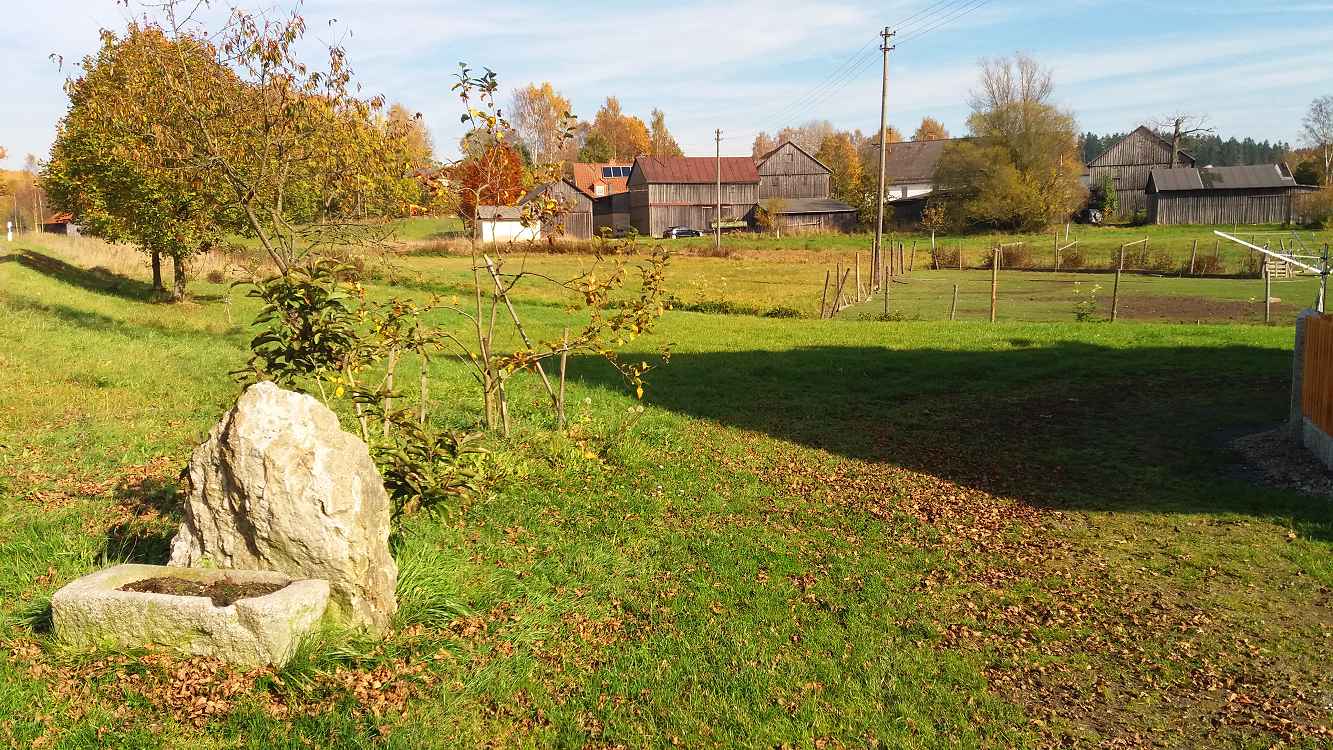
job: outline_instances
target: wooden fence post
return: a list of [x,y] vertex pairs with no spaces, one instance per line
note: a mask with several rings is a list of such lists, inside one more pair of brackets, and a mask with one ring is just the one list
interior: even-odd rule
[[827,316],[825,312],[826,308],[827,295],[829,284],[830,273],[828,269],[826,269],[826,273],[820,307],[820,318],[824,320]]
[[917,242],[914,238],[911,248],[909,268],[909,272],[914,272],[916,249]]
[[891,284],[885,284],[883,291],[883,315],[887,318],[890,313],[890,304]]
[[1059,231],[1057,230],[1053,235],[1053,245],[1054,267],[1054,271],[1058,272],[1059,268],[1060,243],[1059,242]]
[[990,308],[990,322],[995,323],[996,319],[997,294],[998,286],[998,274],[1000,258],[1000,247],[997,245],[993,248],[992,267],[991,301]]
[[1191,255],[1189,265],[1189,275],[1193,276],[1195,272],[1198,243],[1196,238],[1193,242]]
[[1269,270],[1269,266],[1266,255],[1262,269],[1262,274],[1264,281],[1264,320],[1265,324],[1271,324],[1271,275]]
[[854,254],[855,268],[856,297],[859,304],[864,299],[863,294],[860,260],[859,252]]
[[956,313],[958,298],[958,284],[953,284],[953,292],[952,301],[950,309],[949,318],[952,321],[956,319]]
[[1124,265],[1125,245],[1122,243],[1119,253],[1119,261],[1116,272],[1113,289],[1113,295],[1111,317],[1111,321],[1115,322],[1118,316],[1119,286]]
[[963,247],[960,241],[957,247],[958,256],[958,270],[960,271],[964,270],[963,255]]

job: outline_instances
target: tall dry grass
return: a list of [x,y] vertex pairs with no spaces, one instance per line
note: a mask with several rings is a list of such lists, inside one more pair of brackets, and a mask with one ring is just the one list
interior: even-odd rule
[[[24,233],[16,236],[16,241],[50,253],[64,261],[87,269],[100,269],[117,275],[144,280],[151,280],[150,257],[133,245],[108,242],[99,238],[87,236],[73,236],[45,233]],[[193,281],[208,279],[215,282],[233,278],[235,269],[243,265],[254,265],[255,257],[229,249],[222,249],[196,256],[187,265],[189,279]],[[164,258],[162,264],[164,282],[170,285],[173,270],[171,259]]]

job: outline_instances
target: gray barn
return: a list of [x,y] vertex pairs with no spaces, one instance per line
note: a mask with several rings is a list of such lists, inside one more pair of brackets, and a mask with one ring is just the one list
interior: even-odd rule
[[[719,160],[712,157],[681,157],[641,156],[635,160],[628,182],[630,222],[641,235],[660,237],[669,227],[678,226],[706,230],[713,229],[718,196],[716,183]],[[722,217],[724,223],[749,223],[758,200],[759,175],[751,157],[722,157],[720,161]]]
[[855,230],[858,222],[857,210],[850,206],[831,198],[831,170],[816,158],[794,143],[787,141],[759,158],[756,166],[759,176],[759,200],[775,212],[778,231],[787,233],[810,232],[846,232]]
[[[1096,187],[1105,176],[1110,176],[1114,182],[1119,201],[1119,212],[1125,216],[1131,216],[1139,211],[1148,211],[1148,202],[1146,190],[1150,174],[1157,169],[1169,169],[1171,165],[1171,143],[1145,126],[1140,126],[1109,148],[1102,154],[1088,164],[1089,187]],[[1196,159],[1182,150],[1178,152],[1176,167],[1196,167]]]
[[1252,165],[1251,166],[1157,169],[1151,171],[1146,187],[1148,222],[1155,224],[1179,225],[1184,224],[1218,225],[1235,224],[1287,224],[1295,219],[1295,196],[1309,188],[1297,184],[1286,164]]
[[521,199],[519,204],[524,205],[538,196],[549,195],[555,199],[564,202],[569,208],[555,217],[556,222],[543,222],[542,236],[548,238],[577,239],[590,239],[593,235],[593,201],[567,178],[552,183],[534,188]]

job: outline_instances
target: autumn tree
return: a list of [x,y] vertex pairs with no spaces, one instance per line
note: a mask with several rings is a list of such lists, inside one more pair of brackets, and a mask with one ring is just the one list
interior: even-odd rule
[[1020,54],[1014,57],[983,61],[979,88],[972,93],[968,124],[972,139],[950,143],[945,149],[936,172],[936,188],[950,194],[949,208],[956,223],[981,225],[1001,229],[1031,231],[1069,216],[1087,197],[1079,179],[1083,167],[1078,155],[1078,139],[1073,116],[1050,103],[1053,86],[1050,72],[1028,56]]
[[530,150],[534,161],[543,163],[556,160],[563,145],[567,141],[562,136],[572,115],[570,101],[554,89],[550,81],[539,84],[531,83],[513,92],[510,112],[515,132]]
[[143,19],[141,30],[160,36],[167,43],[143,46],[143,61],[124,71],[144,97],[118,99],[119,109],[110,115],[120,128],[138,123],[145,148],[135,152],[132,161],[139,164],[159,160],[185,183],[219,187],[225,199],[218,216],[238,216],[244,233],[253,237],[283,275],[302,257],[315,248],[372,241],[379,229],[356,220],[369,215],[393,215],[409,203],[417,190],[396,129],[383,126],[383,97],[361,98],[343,48],[331,45],[319,65],[302,58],[306,23],[298,13],[271,16],[235,8],[220,29],[211,29],[192,13],[194,3],[166,0],[155,7],[161,20]]
[[190,36],[170,38],[158,27],[131,24],[122,36],[104,30],[100,52],[81,61],[81,74],[65,84],[71,105],[60,122],[43,181],[56,207],[74,214],[85,232],[108,240],[133,243],[150,255],[154,290],[162,290],[161,257],[172,258],[174,271],[173,300],[185,297],[190,259],[219,243],[225,231],[239,228],[236,214],[227,210],[229,195],[221,175],[191,170],[179,151],[161,146],[170,136],[158,115],[163,111],[162,88],[152,66],[157,58],[169,56],[201,86],[232,87],[236,79],[215,58],[216,51],[204,40]]
[[831,170],[830,180],[832,196],[844,202],[855,205],[858,199],[863,170],[861,161],[848,133],[836,133],[825,137],[814,157]]
[[1302,134],[1308,146],[1315,151],[1322,163],[1324,184],[1333,187],[1333,95],[1326,95],[1313,100],[1303,120]]
[[758,159],[767,154],[777,147],[778,143],[767,132],[761,131],[755,137],[752,143],[752,157]]
[[395,103],[388,108],[386,119],[386,126],[393,134],[403,153],[402,158],[410,168],[415,170],[429,168],[435,162],[433,141],[420,113],[411,111],[401,103]]
[[949,139],[949,134],[943,124],[934,118],[926,116],[922,121],[912,136],[912,141],[923,141]]
[[653,109],[650,118],[650,153],[655,156],[684,156],[683,152],[674,138],[668,130],[665,121],[665,115],[660,109]]
[[513,206],[524,193],[524,172],[521,158],[515,148],[502,142],[496,142],[480,153],[456,164],[449,172],[458,194],[458,213],[471,226],[476,220],[476,209],[481,205],[504,206]]
[[831,122],[827,120],[810,120],[800,125],[787,127],[779,130],[775,138],[776,145],[780,145],[785,142],[791,142],[811,154],[815,153],[820,147],[826,138],[838,132]]
[[602,136],[611,148],[611,160],[629,161],[640,155],[651,153],[652,145],[648,128],[641,119],[622,113],[618,98],[608,97],[604,105],[597,112],[592,125],[592,132]]

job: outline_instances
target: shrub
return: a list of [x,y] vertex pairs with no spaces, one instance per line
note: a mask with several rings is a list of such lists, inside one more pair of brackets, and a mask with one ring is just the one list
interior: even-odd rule
[[1010,268],[1017,269],[1030,268],[1034,267],[1034,263],[1031,251],[1024,245],[1007,247],[1001,251],[1001,269]]
[[206,279],[209,283],[218,284],[224,283],[226,280],[226,275],[224,271],[220,269],[212,269],[206,275]]
[[1302,223],[1309,227],[1322,229],[1333,227],[1333,187],[1326,187],[1319,190],[1299,195],[1296,200],[1296,213]]
[[948,248],[942,245],[938,245],[931,251],[932,261],[935,268],[941,268],[945,269],[958,267],[960,251],[958,247]]
[[1075,248],[1061,253],[1061,260],[1060,264],[1062,269],[1082,269],[1086,264],[1086,259],[1082,250]]
[[777,306],[764,313],[762,317],[771,318],[781,318],[785,319],[796,318],[801,318],[801,313],[797,310],[787,306]]

